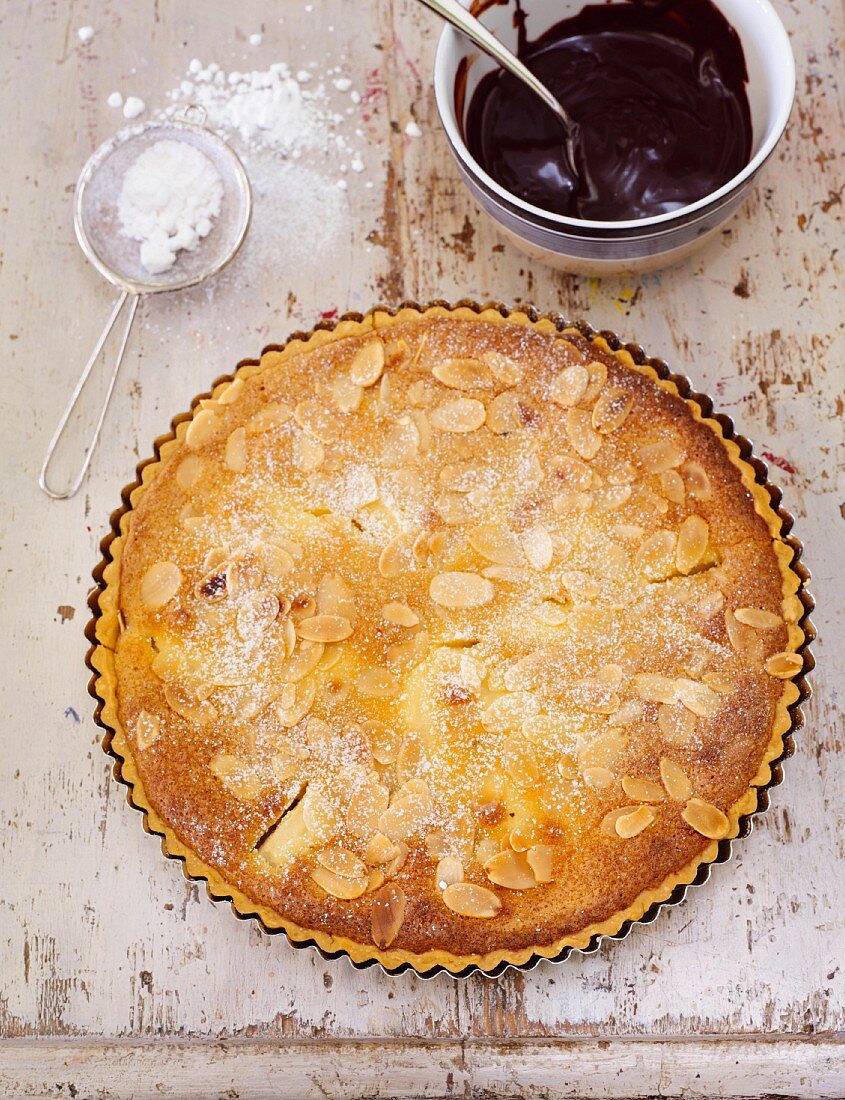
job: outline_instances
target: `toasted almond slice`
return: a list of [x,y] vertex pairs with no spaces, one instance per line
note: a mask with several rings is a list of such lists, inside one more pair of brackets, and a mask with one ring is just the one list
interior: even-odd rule
[[481,714],[481,723],[488,732],[505,732],[520,729],[525,719],[538,714],[540,710],[540,703],[536,696],[526,691],[514,691],[499,696],[491,701]]
[[487,523],[469,529],[467,533],[469,543],[481,556],[494,563],[506,566],[520,566],[525,563],[519,537],[501,523]]
[[379,667],[372,667],[361,670],[356,679],[355,686],[361,695],[374,698],[394,698],[401,692],[401,685],[397,678],[388,669]]
[[205,462],[200,456],[194,455],[187,455],[180,463],[175,472],[175,479],[180,488],[187,490],[193,487],[199,480],[203,473],[205,466]]
[[338,374],[331,381],[329,385],[329,391],[336,406],[343,413],[352,413],[357,411],[363,398],[364,391],[362,386],[358,385],[342,374]]
[[322,443],[304,434],[298,434],[293,438],[292,457],[293,465],[306,474],[314,472],[322,466],[325,460],[325,449]]
[[371,751],[375,760],[382,765],[388,765],[395,762],[403,737],[395,728],[376,720],[367,720],[362,727],[364,733],[368,739]]
[[525,855],[511,850],[505,850],[498,853],[484,863],[484,868],[491,882],[510,890],[521,891],[532,889],[538,884]]
[[437,887],[441,891],[452,885],[462,882],[464,878],[464,870],[462,862],[455,856],[446,856],[440,859],[435,872],[435,883]]
[[394,882],[382,886],[374,896],[371,914],[371,931],[374,944],[380,950],[385,950],[393,943],[401,928],[404,918],[407,900],[404,891]]
[[565,425],[568,438],[573,448],[580,457],[586,460],[590,460],[596,456],[601,448],[602,442],[602,436],[592,428],[591,416],[588,410],[580,408],[570,408],[567,413]]
[[539,621],[547,626],[554,627],[562,626],[568,619],[569,613],[563,605],[550,599],[541,602],[533,611],[533,616]]
[[261,434],[275,429],[284,425],[289,422],[293,415],[293,410],[283,402],[272,402],[264,406],[255,413],[247,423],[247,430],[253,434]]
[[676,552],[676,563],[679,571],[684,574],[689,574],[700,562],[706,552],[709,540],[709,525],[701,516],[691,515],[684,520],[679,529]]
[[364,856],[365,863],[376,866],[388,863],[395,859],[401,852],[400,845],[380,832],[376,832],[369,840]]
[[340,900],[352,900],[361,896],[366,892],[369,884],[369,875],[359,879],[350,879],[339,876],[322,866],[316,866],[311,873],[311,879],[328,894]]
[[401,601],[391,601],[382,605],[381,612],[382,617],[386,622],[406,628],[411,628],[419,624],[419,616],[405,603]]
[[566,407],[577,405],[584,395],[590,380],[590,375],[585,366],[578,364],[573,364],[564,368],[555,376],[549,387],[549,397],[552,402],[561,406]]
[[537,523],[523,532],[521,538],[522,548],[526,558],[533,569],[542,572],[549,568],[553,559],[554,547],[551,535],[547,527],[541,523]]
[[[373,868],[369,871],[367,893],[372,893],[378,890],[384,885],[386,877],[384,870],[378,868]],[[382,381],[389,377],[388,375],[383,375]]]
[[345,617],[338,615],[317,615],[302,620],[296,625],[296,630],[299,637],[312,642],[332,643],[342,641],[349,637],[353,631],[352,624]]
[[341,878],[352,879],[360,879],[366,877],[368,872],[364,862],[352,852],[339,846],[331,846],[316,853],[315,857],[319,865]]
[[643,805],[631,812],[620,815],[615,822],[615,830],[617,835],[625,840],[637,835],[654,822],[655,818],[655,811],[649,806]]
[[185,436],[185,445],[191,448],[198,448],[211,439],[216,432],[219,421],[214,411],[210,409],[200,409],[194,416],[188,425]]
[[236,377],[222,390],[216,398],[219,405],[230,405],[237,401],[242,393],[244,386],[244,381],[241,377]]
[[790,679],[803,670],[803,657],[799,654],[787,651],[776,653],[767,659],[764,666],[767,673],[772,676],[779,679]]
[[622,788],[626,795],[637,802],[661,802],[664,798],[664,792],[661,786],[655,782],[640,777],[624,776],[621,782]]
[[429,811],[426,803],[419,796],[409,796],[398,799],[379,816],[378,823],[378,830],[393,841],[404,841],[420,828]]
[[614,774],[610,769],[603,767],[585,767],[582,772],[583,779],[587,786],[596,789],[605,789],[613,784],[615,780]]
[[158,718],[145,710],[141,710],[137,716],[134,730],[137,747],[142,751],[150,747],[160,737],[160,724]]
[[515,391],[507,390],[491,400],[487,407],[487,426],[495,435],[504,435],[522,429],[525,425],[521,412],[519,395]]
[[538,884],[553,882],[553,854],[551,846],[544,844],[534,844],[526,851],[526,860]]
[[397,778],[400,783],[405,783],[411,780],[418,772],[421,759],[421,749],[419,738],[414,734],[410,734],[403,739],[396,756],[396,766]]
[[491,381],[490,375],[484,363],[474,358],[452,358],[436,363],[432,368],[432,373],[435,378],[444,385],[450,388],[461,389],[469,389],[490,385]]
[[387,579],[391,579],[400,575],[406,567],[407,559],[406,537],[400,534],[394,537],[382,550],[378,560],[378,568],[380,575]]
[[349,376],[352,383],[365,388],[374,385],[381,377],[385,364],[385,350],[382,341],[377,337],[369,340],[356,352],[350,364]]
[[605,836],[617,839],[618,835],[616,831],[616,822],[621,818],[631,814],[642,807],[635,805],[627,805],[629,806],[620,807],[609,812],[601,821],[599,827],[600,832]]
[[438,431],[449,433],[463,434],[475,431],[484,424],[486,417],[486,410],[484,404],[477,399],[462,397],[457,397],[446,401],[432,410],[430,417],[431,427]]
[[633,491],[631,485],[623,484],[598,490],[593,494],[594,500],[594,506],[596,510],[605,512],[619,510],[630,498]]
[[499,383],[505,386],[512,386],[517,384],[521,381],[523,373],[522,365],[516,360],[496,351],[489,350],[482,353],[480,358],[485,364]]
[[606,365],[602,362],[596,360],[587,363],[586,369],[588,373],[588,384],[581,398],[581,403],[585,405],[590,404],[596,400],[607,381],[608,374]]
[[356,617],[356,610],[353,590],[345,579],[339,573],[326,573],[318,582],[316,593],[316,606],[318,614],[342,616],[354,624]]
[[643,468],[646,472],[657,474],[670,469],[680,466],[683,461],[684,456],[675,443],[669,440],[660,440],[655,442],[644,444],[639,449],[640,461]]
[[552,507],[555,513],[561,515],[572,513],[584,513],[590,511],[594,504],[595,500],[593,492],[573,491],[569,491],[554,495],[552,501]]
[[589,714],[610,714],[619,709],[621,701],[610,685],[593,678],[585,678],[573,685],[570,696],[575,706],[580,710]]
[[303,640],[297,648],[281,667],[280,672],[282,680],[286,683],[296,683],[303,679],[316,668],[324,653],[324,643],[310,642]]
[[719,840],[726,836],[729,828],[729,820],[723,812],[711,804],[699,798],[690,798],[680,816],[697,832],[710,839]]
[[671,571],[677,543],[676,535],[668,530],[660,529],[650,533],[642,543],[636,553],[635,558],[636,565],[646,578],[650,580],[656,580],[666,576]]
[[662,494],[670,501],[677,504],[682,504],[686,496],[686,487],[683,479],[676,469],[668,469],[659,474],[659,478]]
[[474,883],[462,882],[449,885],[443,892],[443,901],[450,910],[461,916],[476,919],[489,919],[495,917],[501,909],[501,903],[496,895],[491,891]]
[[758,630],[772,630],[783,624],[783,619],[778,615],[764,609],[755,607],[745,607],[734,610],[734,616],[739,622]]
[[379,782],[374,775],[369,775],[354,790],[347,809],[346,822],[347,829],[352,835],[362,839],[372,837],[377,828],[380,815],[387,809],[389,798],[388,789]]
[[246,447],[246,431],[244,427],[238,427],[228,436],[224,454],[225,465],[234,472],[239,473],[245,471],[247,454]]
[[632,682],[634,692],[638,697],[647,701],[668,704],[674,704],[678,698],[678,685],[675,679],[661,675],[641,673],[634,676]]
[[697,720],[695,714],[682,705],[662,705],[658,711],[658,723],[665,739],[670,744],[681,745],[689,743],[696,737],[697,729]]
[[753,628],[738,621],[730,609],[725,609],[724,616],[727,635],[731,645],[737,655],[750,665],[758,665],[762,663],[764,650],[763,643],[759,632]]
[[218,754],[209,763],[209,770],[220,779],[228,791],[241,801],[251,801],[258,796],[262,788],[262,783],[254,777],[247,774],[248,768],[247,764],[237,756],[230,754]]
[[692,785],[686,773],[677,763],[666,757],[661,757],[660,762],[660,773],[665,790],[671,799],[678,802],[685,802],[692,797],[693,790]]
[[624,389],[617,387],[611,387],[600,395],[593,408],[592,417],[592,424],[595,430],[602,434],[608,434],[620,428],[629,415],[633,407],[633,396]]
[[432,579],[429,586],[429,593],[433,601],[440,606],[453,610],[476,608],[491,602],[495,595],[495,588],[489,580],[474,573],[453,571],[436,574]]
[[501,849],[501,845],[491,837],[485,837],[480,840],[475,849],[475,857],[478,863],[483,866],[486,861],[498,853]]
[[681,467],[681,472],[685,480],[687,491],[691,497],[700,500],[708,500],[712,495],[712,488],[710,480],[703,466],[699,462],[687,461]]
[[151,610],[158,610],[175,597],[182,582],[182,573],[176,565],[169,561],[161,561],[155,563],[147,569],[142,578],[139,591],[141,601],[145,607]]
[[218,712],[211,702],[206,698],[201,698],[202,692],[195,693],[178,684],[170,683],[164,685],[164,692],[165,700],[173,711],[187,720],[204,726],[217,718]]
[[722,704],[720,696],[710,687],[702,682],[680,677],[676,682],[677,686],[678,700],[689,710],[701,717],[713,717],[719,710]]

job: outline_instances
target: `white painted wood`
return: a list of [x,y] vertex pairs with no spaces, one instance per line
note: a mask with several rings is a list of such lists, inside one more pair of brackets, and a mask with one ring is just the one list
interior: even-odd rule
[[[482,220],[457,177],[437,127],[429,80],[438,22],[411,0],[344,2],[209,4],[196,0],[92,1],[58,5],[8,0],[0,10],[0,99],[5,135],[0,184],[3,220],[0,307],[5,425],[0,437],[3,627],[0,637],[0,1033],[9,1036],[269,1038],[423,1038],[789,1036],[845,1032],[845,781],[841,685],[845,680],[845,460],[842,271],[843,8],[836,0],[775,0],[793,37],[799,70],[799,102],[787,138],[760,190],[723,236],[677,270],[638,279],[578,280],[528,262]],[[815,576],[818,670],[806,728],[769,813],[732,862],[684,905],[592,957],[489,981],[393,979],[293,950],[210,903],[143,833],[98,746],[83,663],[85,603],[99,540],[137,461],[191,398],[242,357],[333,310],[364,309],[376,300],[468,296],[534,302],[621,332],[692,376],[772,458]],[[309,228],[294,209],[286,227],[261,194],[243,256],[211,287],[143,303],[100,449],[84,491],[72,502],[51,503],[36,488],[36,470],[66,396],[107,311],[112,294],[84,262],[73,240],[70,213],[72,187],[83,160],[118,124],[104,100],[116,86],[161,108],[193,55],[232,68],[284,59],[343,65],[358,86],[373,89],[366,106],[367,168],[353,188],[332,247],[317,255],[300,245]],[[787,1073],[784,1091],[813,1096],[816,1062],[798,1082]],[[525,1078],[538,1090],[551,1065],[540,1060]],[[80,48],[75,29],[88,22],[96,28],[92,46]],[[424,131],[415,141],[402,132],[412,114]],[[801,1045],[793,1069],[822,1048]],[[259,27],[265,40],[257,51],[244,42]],[[520,1074],[505,1057],[494,1072]]]
[[161,1100],[235,1096],[245,1100],[305,1100],[329,1096],[341,1100],[469,1096],[593,1100],[627,1100],[635,1096],[736,1099],[763,1095],[838,1100],[845,1094],[845,1046],[842,1041],[637,1041],[554,1040],[504,1043],[321,1041],[126,1042],[101,1044],[75,1041],[17,1040],[0,1046],[0,1094],[27,1100],[93,1096],[106,1081],[110,1100]]

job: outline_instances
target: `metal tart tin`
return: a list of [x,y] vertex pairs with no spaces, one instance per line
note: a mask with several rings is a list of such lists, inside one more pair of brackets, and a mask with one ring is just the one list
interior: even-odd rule
[[[798,624],[805,636],[798,652],[804,660],[801,675],[793,680],[800,695],[788,709],[792,723],[783,736],[783,752],[770,764],[771,779],[758,789],[757,808],[739,818],[739,831],[736,837],[719,841],[717,855],[712,861],[701,864],[692,882],[678,885],[666,899],[655,903],[637,920],[626,920],[616,933],[594,935],[584,948],[567,947],[550,959],[536,954],[520,965],[504,960],[487,970],[473,963],[456,972],[440,964],[422,972],[408,961],[391,969],[375,959],[355,963],[344,950],[326,951],[312,939],[293,940],[283,928],[269,928],[257,915],[240,913],[230,895],[213,893],[205,876],[188,873],[184,857],[168,852],[164,833],[151,827],[146,809],[135,802],[133,784],[123,776],[123,758],[113,748],[114,729],[101,717],[105,701],[97,692],[99,673],[92,662],[93,654],[100,645],[96,632],[101,613],[100,598],[106,586],[103,573],[112,560],[110,546],[120,532],[121,517],[131,509],[130,495],[141,483],[142,470],[159,459],[161,446],[175,438],[177,425],[192,416],[192,411],[220,383],[231,380],[234,374],[217,377],[209,391],[196,396],[189,411],[173,418],[170,432],[154,440],[154,455],[136,466],[136,479],[121,491],[122,504],[110,515],[110,529],[100,542],[101,559],[93,571],[94,585],[87,600],[91,615],[84,632],[90,645],[85,658],[91,675],[87,689],[95,702],[94,721],[103,729],[102,748],[114,760],[113,773],[116,780],[127,788],[126,801],[142,814],[145,832],[161,837],[164,856],[179,861],[188,881],[205,881],[207,895],[213,902],[228,901],[237,919],[256,922],[267,935],[282,935],[296,950],[313,949],[326,959],[344,958],[358,971],[375,967],[391,977],[409,972],[428,980],[442,973],[464,980],[477,972],[493,979],[508,970],[532,971],[541,961],[561,963],[573,954],[594,955],[605,940],[624,940],[635,925],[651,925],[663,908],[680,904],[691,889],[701,887],[709,880],[713,866],[726,863],[732,856],[734,844],[751,833],[755,818],[766,812],[770,805],[769,791],[783,782],[783,764],[795,751],[794,737],[804,724],[803,704],[812,693],[807,677],[816,665],[810,647],[817,634],[810,619],[815,603],[807,587],[812,575],[801,560],[804,547],[791,533],[795,518],[781,506],[782,491],[769,480],[767,464],[753,454],[752,441],[737,433],[730,417],[714,411],[712,399],[695,391],[688,377],[674,373],[664,360],[648,356],[639,344],[625,343],[611,330],[597,330],[584,321],[571,321],[557,313],[539,311],[531,306],[509,307],[498,301],[481,303],[466,298],[453,304],[439,299],[423,304],[407,300],[394,307],[378,305],[371,310],[394,316],[403,309],[426,310],[436,306],[451,310],[465,307],[479,314],[492,308],[506,318],[515,311],[525,314],[532,322],[549,320],[558,331],[575,327],[588,341],[601,336],[613,351],[626,350],[637,365],[649,365],[660,378],[674,383],[681,397],[696,403],[704,416],[718,421],[726,438],[736,442],[742,459],[756,472],[756,483],[767,491],[772,509],[781,521],[780,538],[793,552],[791,567],[801,583],[796,593],[804,610]],[[361,322],[367,314],[350,312],[330,321],[322,321],[309,331],[295,331],[284,344],[268,344],[261,353],[282,350],[290,341],[306,340],[318,330],[332,330],[343,321]],[[257,359],[243,359],[235,369],[259,363]]]

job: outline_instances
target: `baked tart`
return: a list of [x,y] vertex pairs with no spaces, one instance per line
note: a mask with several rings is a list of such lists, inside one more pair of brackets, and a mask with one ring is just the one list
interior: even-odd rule
[[179,422],[125,498],[100,578],[91,661],[107,742],[135,804],[191,876],[208,879],[210,893],[293,940],[393,969],[485,971],[588,948],[684,892],[742,829],[786,751],[808,665],[805,578],[772,491],[709,404],[639,351],[552,317],[494,308],[434,306],[348,318],[245,363]]

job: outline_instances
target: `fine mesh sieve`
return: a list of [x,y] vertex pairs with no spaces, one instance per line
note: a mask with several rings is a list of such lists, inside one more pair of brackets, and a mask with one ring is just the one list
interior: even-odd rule
[[[220,272],[234,257],[246,235],[251,216],[252,200],[250,185],[242,163],[227,143],[204,125],[205,111],[190,105],[181,115],[167,121],[149,122],[126,129],[98,149],[85,164],[77,183],[74,213],[74,229],[83,252],[100,273],[121,291],[111,314],[79,378],[48,447],[39,478],[40,489],[56,500],[73,496],[82,484],[100,434],[141,295],[186,289]],[[180,251],[172,268],[153,276],[141,265],[139,243],[122,234],[117,204],[126,171],[148,147],[161,140],[179,141],[193,146],[211,161],[223,181],[223,196],[220,213],[212,228],[193,251]],[[122,312],[127,312],[123,333],[94,431],[77,475],[68,487],[58,491],[48,486],[48,472],[53,456],[92,370]]]

